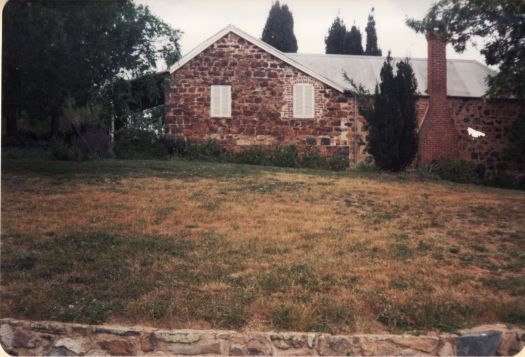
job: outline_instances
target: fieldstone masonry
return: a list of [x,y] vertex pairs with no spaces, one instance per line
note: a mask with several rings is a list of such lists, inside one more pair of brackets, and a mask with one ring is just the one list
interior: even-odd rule
[[[250,148],[266,148],[281,145],[295,145],[299,152],[317,151],[326,156],[342,155],[348,157],[351,163],[371,162],[372,158],[367,151],[367,135],[366,120],[355,110],[359,105],[350,94],[340,92],[283,61],[234,33],[229,32],[170,75],[170,85],[165,95],[165,126],[168,137],[188,139],[192,141],[218,140],[227,151],[237,152]],[[498,171],[514,171],[525,172],[525,158],[512,157],[507,154],[509,130],[525,109],[517,100],[499,100],[488,103],[479,98],[460,98],[447,96],[446,81],[446,45],[431,33],[427,37],[428,43],[428,89],[420,88],[421,92],[429,95],[418,97],[416,108],[420,131],[419,164],[426,164],[438,158],[464,159],[483,167],[488,174]],[[298,119],[293,117],[293,86],[296,82],[313,84],[315,95],[315,114],[313,119]],[[211,85],[230,85],[232,89],[232,103],[231,118],[213,118],[210,114]],[[467,134],[467,127],[486,133],[485,137],[474,139]]]
[[42,321],[26,321],[5,318],[0,320],[0,340],[5,351],[12,355],[61,355],[65,356],[88,355],[261,355],[301,356],[354,355],[372,356],[389,355],[406,356],[499,355],[514,355],[525,347],[525,330],[502,324],[480,326],[474,329],[461,331],[460,334],[396,335],[383,334],[379,335],[334,335],[319,333],[282,332],[243,332],[212,330],[168,330],[142,327],[98,326]]
[[[166,94],[166,104],[165,121],[168,136],[200,141],[211,138],[220,141],[225,148],[234,152],[250,147],[263,147],[281,145],[296,145],[299,151],[308,151],[314,148],[326,156],[339,155],[350,156],[354,141],[354,107],[352,98],[305,74],[233,33],[229,33],[202,52],[171,75],[170,87]],[[314,85],[315,105],[315,115],[313,119],[301,119],[293,118],[293,86],[297,83],[308,83]],[[232,89],[232,103],[231,118],[214,118],[210,116],[210,97],[211,85],[230,85]]]

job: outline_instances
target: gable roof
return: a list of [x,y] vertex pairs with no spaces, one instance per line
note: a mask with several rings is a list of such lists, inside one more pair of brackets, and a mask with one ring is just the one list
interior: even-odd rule
[[206,49],[214,43],[230,32],[235,34],[272,55],[316,79],[341,92],[343,92],[347,89],[336,82],[317,73],[300,63],[291,58],[284,53],[278,50],[272,46],[248,34],[232,25],[229,25],[199,45],[184,56],[169,69],[170,74],[174,72]]
[[[272,46],[248,34],[232,25],[229,25],[205,41],[185,55],[169,69],[170,74],[174,72],[224,36],[231,32],[308,75],[341,92],[353,91],[353,87],[344,79],[344,72],[357,83],[373,93],[376,83],[380,82],[380,71],[386,57],[372,56],[283,53]],[[496,74],[496,72],[474,60],[466,60],[448,59],[447,64],[447,95],[458,97],[480,97],[484,96],[488,88],[485,80],[487,76]],[[420,95],[426,95],[427,81],[427,59],[422,58],[410,59],[418,85],[418,91]],[[394,58],[394,62],[401,60],[400,58]]]
[[[375,86],[380,80],[380,72],[386,58],[377,56],[332,55],[322,54],[305,54],[287,53],[288,56],[324,76],[331,79],[347,89],[351,89],[344,77],[344,72],[357,83],[361,85],[373,93]],[[447,64],[447,95],[457,97],[480,97],[484,96],[488,88],[484,79],[489,75],[494,75],[496,72],[474,60],[466,60],[448,59]],[[418,84],[418,91],[420,95],[427,95],[427,58],[411,58],[410,62]],[[404,59],[401,58],[393,58],[394,63]]]

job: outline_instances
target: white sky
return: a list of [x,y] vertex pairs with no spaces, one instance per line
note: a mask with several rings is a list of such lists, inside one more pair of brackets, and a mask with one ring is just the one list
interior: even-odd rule
[[[294,17],[294,32],[297,38],[299,53],[324,53],[324,38],[335,17],[339,14],[344,20],[348,28],[355,22],[363,34],[363,47],[365,47],[366,36],[365,29],[370,9],[374,6],[378,44],[384,55],[391,49],[393,57],[428,57],[425,37],[421,34],[417,34],[405,25],[406,17],[422,18],[434,1],[430,0],[285,0]],[[181,41],[183,55],[231,23],[254,37],[260,38],[273,0],[136,0],[137,3],[147,5],[154,14],[172,26],[184,32]],[[455,53],[451,46],[447,46],[447,58],[473,59],[485,63],[478,49],[470,47],[462,54]]]

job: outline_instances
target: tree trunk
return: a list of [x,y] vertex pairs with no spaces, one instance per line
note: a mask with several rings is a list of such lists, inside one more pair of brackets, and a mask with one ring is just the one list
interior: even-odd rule
[[56,138],[58,136],[59,132],[60,121],[59,116],[55,111],[51,116],[51,136],[52,138]]
[[7,137],[14,138],[17,136],[17,118],[16,111],[12,110],[10,110],[6,108],[5,112],[6,118],[6,133]]

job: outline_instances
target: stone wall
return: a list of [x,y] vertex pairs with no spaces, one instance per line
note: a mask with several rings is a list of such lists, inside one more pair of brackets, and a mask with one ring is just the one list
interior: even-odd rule
[[[326,155],[338,153],[352,157],[350,150],[354,148],[353,127],[354,123],[353,106],[353,99],[309,76],[234,34],[230,32],[180,68],[171,75],[170,87],[166,94],[165,105],[166,109],[165,118],[167,135],[200,141],[210,138],[218,140],[229,150],[238,151],[245,147],[271,145],[297,145],[300,151],[315,149]],[[294,83],[311,83],[315,90],[315,119],[293,119],[293,106],[292,95]],[[232,85],[232,109],[230,118],[210,118],[210,85]]]
[[[508,155],[509,141],[509,134],[513,125],[519,118],[520,114],[524,112],[525,107],[517,101],[504,100],[487,103],[480,99],[474,99],[448,98],[448,105],[457,130],[460,136],[460,149],[461,159],[469,161],[481,166],[488,172],[503,171],[525,171],[525,158],[517,155]],[[468,127],[484,133],[485,137],[474,138],[467,133]]]
[[401,335],[334,335],[319,333],[242,332],[211,330],[169,330],[141,327],[98,326],[42,321],[26,321],[10,319],[0,319],[0,337],[3,348],[12,355],[143,355],[296,355],[361,355],[368,356],[391,355],[428,355],[432,356],[471,355],[513,355],[525,347],[525,330],[501,324],[485,326],[455,334]]

